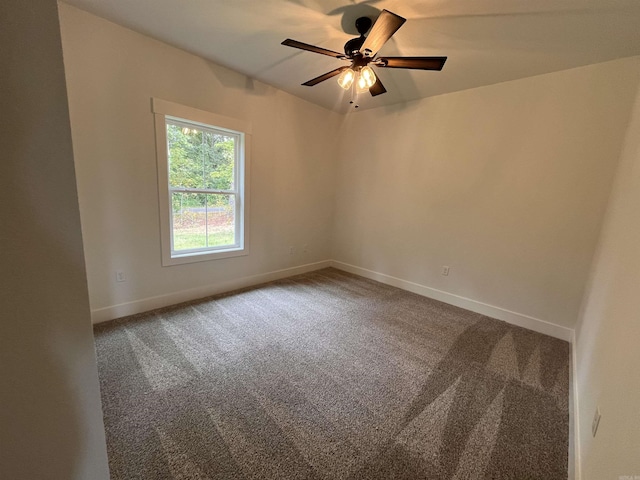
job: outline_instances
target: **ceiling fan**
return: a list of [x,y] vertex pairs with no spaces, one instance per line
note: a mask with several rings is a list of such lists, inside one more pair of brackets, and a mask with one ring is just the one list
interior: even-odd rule
[[351,66],[343,66],[312,79],[301,85],[308,86],[313,86],[339,74],[338,83],[343,89],[348,90],[353,87],[357,93],[369,91],[372,96],[380,95],[387,91],[380,80],[375,74],[370,65],[382,68],[399,68],[441,71],[447,58],[442,56],[432,57],[376,57],[377,53],[382,47],[404,23],[406,19],[384,9],[373,26],[369,35],[364,37],[373,22],[367,17],[361,17],[356,20],[355,25],[360,36],[347,41],[344,47],[344,54],[290,39],[283,40],[282,45],[288,46],[333,57],[351,62]]

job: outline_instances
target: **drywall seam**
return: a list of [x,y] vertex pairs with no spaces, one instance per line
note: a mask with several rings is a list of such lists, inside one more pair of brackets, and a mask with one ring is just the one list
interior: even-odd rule
[[204,286],[136,300],[92,310],[91,314],[92,324],[100,323],[118,318],[201,298],[231,291],[293,276],[329,267],[332,263],[328,260],[293,267],[239,278]]
[[395,277],[338,261],[332,259],[331,266],[352,273],[409,291],[430,298],[498,319],[530,330],[570,342],[573,337],[574,330],[550,322],[488,304],[406,280]]

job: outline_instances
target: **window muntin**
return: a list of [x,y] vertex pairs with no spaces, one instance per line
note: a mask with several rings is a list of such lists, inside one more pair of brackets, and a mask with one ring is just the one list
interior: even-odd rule
[[171,219],[171,257],[207,252],[224,251],[242,248],[242,197],[239,182],[243,141],[242,133],[167,116],[165,121],[166,125],[169,194]]

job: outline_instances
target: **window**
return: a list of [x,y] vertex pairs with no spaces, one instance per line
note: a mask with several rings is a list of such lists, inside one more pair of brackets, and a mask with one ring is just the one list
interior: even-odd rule
[[247,254],[247,230],[245,222],[248,201],[246,193],[247,156],[250,127],[240,121],[153,98],[153,108],[156,118],[156,131],[161,231],[161,241],[163,265],[172,265]]

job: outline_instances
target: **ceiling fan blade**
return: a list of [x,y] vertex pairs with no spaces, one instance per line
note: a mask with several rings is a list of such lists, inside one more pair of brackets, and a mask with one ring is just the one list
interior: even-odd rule
[[440,57],[381,57],[376,60],[380,63],[375,64],[380,67],[393,68],[420,69],[425,70],[434,70],[441,71],[447,59],[447,57],[442,56]]
[[344,54],[308,44],[290,39],[286,39],[280,44],[308,51],[325,55],[337,58],[343,58],[346,56]]
[[369,93],[370,91],[371,96],[375,97],[376,96],[387,92],[386,88],[384,86],[380,80],[378,76],[376,76],[376,81],[373,86],[369,88]]
[[404,23],[406,19],[384,9],[379,16],[359,51],[366,56],[373,57],[380,49]]
[[304,86],[313,86],[335,76],[339,74],[344,70],[350,67],[347,66],[343,66],[312,79],[302,84]]

